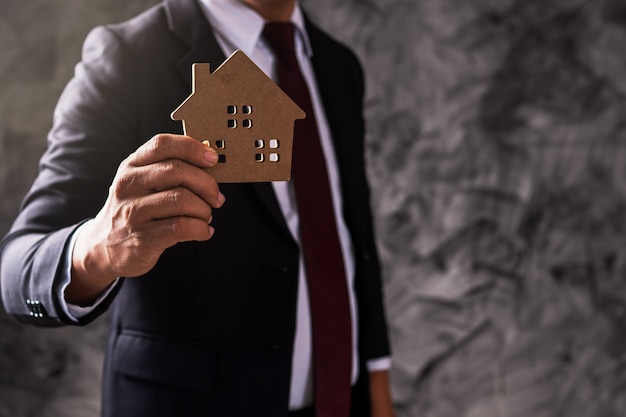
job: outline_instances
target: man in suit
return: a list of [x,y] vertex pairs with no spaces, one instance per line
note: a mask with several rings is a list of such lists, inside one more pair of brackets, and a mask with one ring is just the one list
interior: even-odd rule
[[323,415],[315,396],[310,308],[299,227],[304,208],[295,206],[292,183],[217,184],[206,169],[217,163],[216,151],[180,133],[182,127],[168,116],[190,94],[192,62],[208,62],[214,70],[235,49],[241,49],[273,77],[277,56],[262,35],[264,22],[292,22],[301,70],[308,84],[327,167],[348,290],[352,330],[350,378],[351,416],[392,416],[388,385],[389,349],[383,309],[380,273],[374,242],[364,162],[363,75],[354,54],[322,32],[304,16],[296,0],[167,0],[127,22],[94,29],[85,42],[82,59],[58,103],[47,150],[41,160],[40,171],[9,234],[4,238],[1,250],[2,297],[7,310],[22,321],[44,326],[87,324],[112,306],[111,324],[104,371],[102,404],[103,416],[252,416]]

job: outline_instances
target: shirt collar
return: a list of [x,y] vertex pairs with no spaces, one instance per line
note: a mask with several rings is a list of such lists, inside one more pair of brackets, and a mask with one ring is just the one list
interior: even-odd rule
[[[199,4],[214,30],[231,43],[234,47],[243,51],[246,55],[251,56],[254,49],[259,41],[265,22],[263,18],[252,9],[245,5],[239,0],[199,0]],[[304,17],[297,1],[296,6],[290,20],[294,24],[307,56],[312,57],[312,50],[309,38],[305,28]]]

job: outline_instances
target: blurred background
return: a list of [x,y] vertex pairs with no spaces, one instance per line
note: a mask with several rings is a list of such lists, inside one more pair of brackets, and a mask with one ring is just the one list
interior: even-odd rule
[[[622,0],[302,0],[314,20],[357,52],[367,72],[368,161],[393,347],[392,389],[398,417],[624,417],[626,406],[626,3]],[[5,235],[36,172],[56,100],[79,58],[82,40],[94,25],[123,21],[158,1],[154,0],[1,0],[0,27],[0,235]],[[107,320],[105,316],[86,328],[39,329],[20,325],[0,311],[0,416],[98,417],[99,382]]]

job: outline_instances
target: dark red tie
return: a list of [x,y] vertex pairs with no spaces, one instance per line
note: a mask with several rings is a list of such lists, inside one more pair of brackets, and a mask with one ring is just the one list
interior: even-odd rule
[[306,119],[296,120],[292,164],[292,176],[300,222],[300,236],[310,298],[313,345],[315,408],[317,417],[349,417],[350,411],[352,348],[350,310],[344,263],[338,236],[326,164],[318,132],[315,115],[307,86],[299,67],[295,52],[293,23],[271,22],[265,25],[263,37],[275,54],[278,84],[306,113]]

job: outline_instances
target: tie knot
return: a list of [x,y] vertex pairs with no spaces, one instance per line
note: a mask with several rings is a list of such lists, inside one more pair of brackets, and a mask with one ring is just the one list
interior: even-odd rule
[[267,22],[265,25],[262,35],[269,46],[276,55],[284,57],[295,53],[294,30],[295,30],[294,25],[290,22]]

